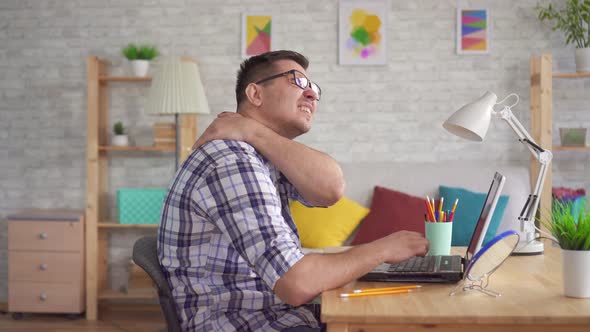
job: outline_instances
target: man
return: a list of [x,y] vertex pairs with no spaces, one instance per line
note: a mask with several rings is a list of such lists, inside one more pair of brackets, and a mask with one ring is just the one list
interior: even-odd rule
[[315,254],[303,255],[297,231],[289,210],[289,199],[298,200],[309,206],[330,206],[341,198],[344,187],[342,171],[333,158],[291,140],[309,130],[322,93],[319,86],[309,80],[306,71],[309,61],[299,53],[288,51],[274,51],[250,58],[242,63],[236,82],[237,114],[222,113],[194,144],[196,148],[183,164],[173,180],[165,200],[159,232],[158,251],[161,264],[166,274],[175,299],[183,331],[319,331],[319,310],[307,303],[323,291],[341,286],[365,274],[380,263],[401,261],[427,252],[428,242],[419,233],[399,232],[339,254]]

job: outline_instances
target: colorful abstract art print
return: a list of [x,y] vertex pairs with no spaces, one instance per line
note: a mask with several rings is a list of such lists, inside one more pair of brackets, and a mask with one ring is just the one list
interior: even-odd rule
[[339,63],[342,65],[382,65],[386,64],[387,58],[387,38],[386,33],[387,29],[387,25],[388,0],[340,0],[339,7]]
[[271,51],[273,45],[272,28],[272,15],[262,14],[243,14],[242,21],[242,58],[246,58]]
[[457,54],[489,54],[491,37],[491,23],[489,10],[485,9],[463,9],[459,8],[457,12]]

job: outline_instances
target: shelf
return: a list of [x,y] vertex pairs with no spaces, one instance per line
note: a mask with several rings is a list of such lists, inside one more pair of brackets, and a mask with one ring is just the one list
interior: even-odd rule
[[175,151],[175,148],[171,147],[167,147],[145,146],[99,146],[99,151],[142,151],[146,152],[155,151]]
[[553,151],[582,151],[586,150],[590,151],[590,146],[554,146],[553,149]]
[[112,300],[123,299],[127,300],[132,299],[157,299],[158,296],[155,290],[152,292],[142,292],[132,293],[134,292],[125,293],[109,289],[107,290],[102,290],[97,297],[101,300]]
[[159,225],[157,224],[123,224],[112,222],[99,222],[98,224],[98,228],[101,229],[157,229]]
[[191,147],[197,139],[197,115],[184,115],[179,117],[178,130],[178,149],[175,143],[164,146],[155,146],[154,142],[144,142],[143,146],[113,146],[106,140],[112,133],[109,123],[110,91],[111,86],[136,85],[142,88],[149,87],[154,77],[136,77],[123,72],[117,73],[109,72],[110,62],[93,55],[87,57],[86,104],[86,205],[85,223],[86,231],[85,247],[87,254],[85,279],[87,287],[86,300],[86,319],[95,320],[99,317],[99,300],[116,300],[115,302],[129,302],[139,299],[156,299],[157,295],[149,289],[130,289],[131,294],[115,290],[102,289],[96,281],[97,275],[106,285],[110,282],[109,269],[113,263],[109,254],[109,235],[118,232],[136,232],[153,234],[157,232],[158,224],[121,224],[116,220],[110,220],[106,217],[100,218],[101,212],[108,210],[110,164],[108,158],[128,157],[173,157],[182,161],[191,153]]
[[148,76],[149,77],[145,77],[125,76],[99,76],[99,81],[102,82],[112,81],[125,82],[148,82],[152,80],[152,78]]
[[579,72],[581,73],[575,72],[571,72],[573,73],[553,73],[552,77],[553,76],[555,78],[577,78],[590,77],[590,72]]

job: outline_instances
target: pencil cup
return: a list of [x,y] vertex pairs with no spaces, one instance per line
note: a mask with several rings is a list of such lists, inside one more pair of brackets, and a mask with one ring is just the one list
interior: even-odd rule
[[452,232],[452,226],[453,222],[425,222],[425,233],[426,237],[429,241],[429,251],[427,255],[435,256],[436,255],[450,255],[451,242]]

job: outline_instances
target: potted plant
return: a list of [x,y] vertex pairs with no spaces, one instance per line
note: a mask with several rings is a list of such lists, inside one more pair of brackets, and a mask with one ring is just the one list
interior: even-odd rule
[[586,136],[586,128],[559,128],[561,142],[562,146],[585,146]]
[[123,124],[120,120],[114,124],[113,129],[115,135],[113,136],[111,144],[114,146],[128,146],[129,141],[128,137],[125,133],[125,129]]
[[566,40],[566,44],[574,44],[576,48],[575,52],[576,72],[586,72],[590,71],[590,0],[566,0],[564,8],[558,10],[550,4],[545,7],[537,5],[538,17],[541,21],[549,20],[555,22],[552,30],[560,30],[565,33]]
[[588,211],[586,202],[575,208],[572,202],[564,203],[556,199],[553,204],[552,211],[550,215],[551,220],[546,220],[542,222],[553,235],[561,248],[562,256],[562,265],[564,289],[565,295],[570,297],[585,298],[590,298],[590,211]]
[[122,50],[122,54],[131,62],[132,69],[135,76],[143,77],[146,76],[149,69],[149,61],[154,59],[159,55],[158,51],[155,46],[145,45],[138,45],[130,43]]

